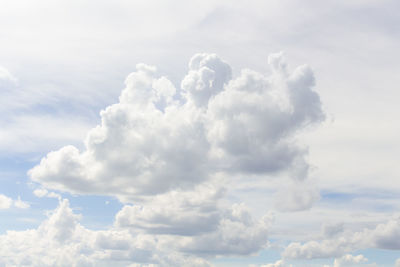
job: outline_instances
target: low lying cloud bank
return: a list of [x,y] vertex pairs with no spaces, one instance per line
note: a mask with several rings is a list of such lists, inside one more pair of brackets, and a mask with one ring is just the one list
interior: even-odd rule
[[353,232],[345,231],[331,238],[318,241],[310,241],[302,244],[297,242],[289,244],[283,253],[284,258],[299,259],[303,259],[326,258],[342,256],[346,253],[357,250],[371,248],[396,250],[400,250],[400,217],[395,217],[384,223],[379,224],[373,229],[364,229],[358,232]]
[[[57,208],[38,228],[24,231],[9,231],[4,235],[0,235],[0,265],[11,266],[132,266],[165,266],[212,266],[206,259],[221,255],[247,255],[257,251],[267,244],[267,231],[271,218],[265,217],[258,221],[253,220],[243,205],[235,205],[226,210],[217,209],[214,226],[200,231],[189,229],[197,225],[190,225],[187,232],[175,232],[170,229],[180,229],[182,219],[191,214],[178,215],[182,217],[177,219],[165,217],[166,214],[173,215],[180,209],[188,208],[185,204],[174,207],[168,211],[154,210],[150,207],[146,210],[132,211],[136,207],[126,206],[117,214],[114,227],[107,230],[97,231],[89,230],[79,223],[81,216],[74,213],[70,207],[68,200],[62,199]],[[188,199],[187,205],[195,204]],[[140,228],[138,222],[145,226]],[[154,222],[155,217],[161,218]]]

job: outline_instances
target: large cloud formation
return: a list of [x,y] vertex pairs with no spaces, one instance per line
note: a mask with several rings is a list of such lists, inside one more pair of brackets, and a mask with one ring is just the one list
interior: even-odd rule
[[314,77],[310,68],[302,65],[289,73],[281,53],[271,55],[268,60],[271,70],[270,76],[250,70],[243,70],[237,78],[232,79],[230,66],[214,54],[197,54],[190,60],[188,73],[181,83],[181,89],[177,90],[166,77],[158,77],[154,67],[138,63],[136,71],[128,76],[118,103],[110,106],[101,112],[101,124],[94,128],[89,132],[85,141],[85,150],[79,151],[75,146],[66,146],[57,151],[50,152],[38,165],[28,172],[32,180],[38,182],[47,188],[76,193],[91,193],[117,196],[125,201],[147,196],[165,193],[171,190],[187,190],[222,175],[229,176],[264,175],[286,171],[296,180],[301,181],[307,176],[308,166],[304,157],[307,150],[296,145],[293,136],[306,126],[324,119],[318,94],[312,90],[314,83]]
[[[254,254],[268,245],[268,232],[274,216],[268,214],[254,218],[245,204],[226,201],[227,181],[230,177],[245,178],[252,175],[261,178],[285,172],[300,186],[293,199],[301,204],[294,206],[285,204],[281,209],[289,211],[309,208],[319,194],[307,188],[308,165],[305,159],[306,149],[297,145],[294,137],[300,129],[324,119],[318,94],[313,91],[314,77],[309,67],[302,66],[289,73],[281,53],[272,55],[268,59],[271,69],[269,76],[244,69],[237,78],[232,79],[231,67],[214,54],[196,54],[190,61],[188,74],[184,77],[179,90],[165,77],[158,77],[155,67],[137,64],[137,71],[129,75],[118,102],[101,111],[101,123],[87,134],[84,151],[79,151],[75,146],[66,146],[57,151],[50,152],[39,164],[29,171],[30,178],[42,185],[34,193],[39,197],[59,197],[60,204],[53,214],[36,229],[20,232],[10,232],[0,237],[2,260],[7,265],[54,266],[128,266],[211,266],[207,260],[220,256]],[[73,213],[68,202],[55,193],[48,193],[50,189],[82,194],[95,194],[116,196],[125,204],[115,217],[114,226],[108,230],[92,231],[79,224],[79,216]],[[310,196],[303,197],[300,191]]]
[[[205,259],[221,255],[248,255],[256,252],[267,244],[267,231],[271,221],[270,217],[266,216],[256,221],[252,219],[247,209],[243,204],[225,208],[204,204],[203,198],[209,196],[200,190],[191,194],[178,196],[174,206],[170,206],[165,210],[154,204],[148,207],[126,206],[117,214],[114,225],[111,229],[94,231],[86,228],[79,223],[81,216],[73,212],[67,199],[60,200],[59,206],[50,214],[49,218],[40,224],[38,228],[24,231],[9,231],[5,234],[0,236],[0,266],[133,266],[165,266],[208,267],[212,265]],[[191,219],[189,209],[193,207],[196,212],[202,205],[202,212]],[[163,198],[174,198],[177,192]],[[186,221],[188,226],[181,225]],[[210,222],[210,227],[204,226]],[[171,217],[177,215],[177,218]]]

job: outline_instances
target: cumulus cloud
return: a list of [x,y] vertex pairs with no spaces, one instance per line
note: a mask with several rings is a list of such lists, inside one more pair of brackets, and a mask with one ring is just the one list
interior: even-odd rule
[[46,197],[51,198],[56,198],[61,199],[61,195],[58,194],[54,192],[50,192],[44,188],[37,188],[39,189],[35,189],[33,192],[34,195],[40,198]]
[[364,257],[364,256],[360,254],[361,255],[354,256],[350,254],[346,254],[340,258],[335,259],[334,262],[333,267],[353,266],[358,266],[362,263],[364,263],[368,261],[368,259]]
[[[249,70],[243,70],[239,77],[232,79],[230,66],[214,54],[197,54],[189,62],[189,72],[183,80],[179,90],[165,77],[158,77],[155,67],[139,64],[136,71],[128,76],[125,82],[126,86],[122,92],[118,103],[110,106],[101,112],[101,124],[91,130],[86,137],[84,151],[79,151],[75,146],[66,146],[57,151],[50,152],[39,164],[28,172],[32,180],[40,183],[47,188],[76,193],[92,193],[110,195],[116,195],[122,199],[134,199],[148,195],[162,194],[171,190],[190,189],[215,177],[220,174],[259,175],[288,171],[294,179],[302,180],[307,176],[308,165],[304,157],[307,151],[296,144],[294,138],[296,132],[310,124],[318,122],[324,118],[318,94],[312,90],[315,82],[311,69],[306,66],[297,67],[292,73],[288,70],[281,54],[272,55],[269,59],[272,74],[268,75]],[[308,206],[309,201],[305,200],[304,206]]]
[[296,242],[289,244],[283,253],[283,256],[287,258],[302,259],[324,258],[337,257],[352,251],[362,249],[373,248],[399,250],[400,248],[400,216],[389,220],[385,223],[378,224],[374,229],[368,229],[366,228],[361,231],[357,232],[344,231],[339,235],[330,236],[331,238],[320,241],[309,241],[303,244]]
[[243,203],[229,206],[220,202],[224,192],[220,189],[202,186],[194,191],[188,191],[182,192],[174,191],[158,196],[150,202],[143,205],[125,205],[116,216],[116,227],[142,232],[148,234],[162,236],[168,240],[177,251],[182,251],[189,254],[211,257],[222,255],[245,255],[254,253],[263,248],[267,245],[268,230],[273,220],[272,215],[266,215],[257,220],[253,219],[248,209]]
[[[56,225],[48,231],[52,243],[68,238],[68,247],[59,248],[68,250],[72,258],[80,251],[85,251],[83,261],[87,264],[116,261],[132,264],[171,266],[209,266],[205,259],[219,256],[252,254],[267,246],[268,231],[274,218],[269,214],[254,218],[244,203],[229,204],[225,199],[225,182],[232,176],[245,178],[250,175],[262,178],[283,172],[291,176],[300,189],[289,192],[295,196],[284,196],[300,204],[284,208],[291,211],[309,208],[319,195],[309,188],[305,181],[308,171],[308,165],[305,159],[307,149],[296,144],[295,139],[296,133],[308,125],[321,121],[324,117],[318,95],[313,91],[314,79],[311,69],[303,65],[290,72],[280,53],[269,57],[271,72],[268,76],[251,70],[245,70],[236,78],[232,79],[231,67],[214,54],[197,54],[190,60],[189,71],[178,90],[166,77],[158,77],[156,68],[142,64],[136,66],[136,71],[128,76],[118,102],[101,111],[101,124],[90,130],[86,138],[83,152],[71,145],[49,153],[29,173],[32,180],[44,187],[33,191],[37,197],[52,197],[48,189],[85,194],[97,194],[117,196],[126,205],[117,213],[113,228],[105,231],[91,231],[78,224],[79,218],[69,211],[68,203],[64,199],[55,213],[64,212],[68,214],[62,220],[54,214],[43,225]],[[67,230],[59,232],[57,226]]]
[[[179,226],[180,221],[170,221],[162,217],[161,211],[149,211],[144,216],[131,210],[132,206],[126,206],[116,215],[115,226],[109,229],[96,231],[88,229],[80,224],[81,215],[75,214],[70,207],[68,200],[64,199],[59,201],[59,205],[38,228],[24,231],[9,231],[5,234],[0,236],[0,247],[1,263],[7,266],[126,266],[196,266],[201,267],[212,266],[205,258],[219,255],[236,254],[250,254],[260,249],[266,242],[266,233],[270,219],[264,218],[259,221],[253,221],[246,207],[242,205],[234,205],[229,210],[219,209],[219,222],[213,228],[189,232],[160,231],[154,224],[153,218],[159,216],[159,223],[160,227],[167,225],[170,229]],[[199,205],[195,195],[195,200],[181,196],[179,200],[187,200],[186,207]],[[138,227],[136,222],[139,220],[149,227]],[[203,209],[209,208],[205,204]]]
[[125,205],[122,209],[116,216],[116,225],[119,227],[127,227],[140,229],[151,234],[169,234],[176,235],[191,236],[216,230],[220,221],[222,215],[218,203],[223,193],[223,189],[212,186],[202,186],[193,191],[187,191],[183,192],[173,191],[169,193],[157,196],[150,201],[142,205]]
[[101,231],[92,231],[82,226],[79,222],[81,216],[73,213],[68,200],[64,199],[48,218],[40,224],[38,228],[24,231],[9,231],[5,234],[0,236],[0,252],[1,258],[0,263],[9,266],[121,266],[127,266],[134,263],[138,266],[171,266],[196,266],[200,267],[211,266],[204,260],[191,255],[184,257],[180,253],[162,251],[158,249],[157,241],[154,237],[141,234],[134,234],[125,229],[112,229]]
[[398,259],[397,259],[395,263],[395,267],[400,267],[400,258]]
[[0,194],[0,209],[8,209],[12,207],[13,205],[17,208],[24,209],[26,209],[30,207],[30,204],[21,200],[20,196],[18,196],[17,200],[13,200],[13,199],[2,194]]
[[26,209],[30,207],[30,204],[27,202],[21,200],[20,196],[18,196],[18,199],[14,201],[14,206],[21,209]]
[[4,195],[0,194],[0,209],[7,209],[11,207],[13,201],[12,200],[12,199]]

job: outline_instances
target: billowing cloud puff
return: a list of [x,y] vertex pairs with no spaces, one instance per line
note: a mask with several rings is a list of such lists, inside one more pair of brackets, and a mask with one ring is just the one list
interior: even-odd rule
[[137,71],[128,76],[118,103],[110,106],[101,112],[101,124],[94,128],[89,132],[85,141],[85,150],[79,151],[75,146],[66,146],[57,151],[50,152],[38,165],[29,171],[30,178],[48,188],[76,193],[92,193],[118,196],[122,199],[134,199],[148,195],[160,194],[173,190],[190,189],[221,174],[228,176],[232,174],[244,177],[248,174],[261,176],[286,170],[298,181],[307,177],[308,166],[303,156],[307,150],[296,145],[293,138],[296,133],[307,125],[321,121],[324,116],[321,110],[321,104],[317,93],[313,91],[314,79],[312,71],[306,66],[297,67],[292,73],[288,71],[281,54],[272,55],[269,59],[272,74],[266,75],[250,70],[243,70],[239,77],[232,79],[230,66],[214,54],[197,54],[190,61],[189,72],[183,80],[181,90],[177,90],[167,78],[157,76],[155,68],[142,64],[137,64]]

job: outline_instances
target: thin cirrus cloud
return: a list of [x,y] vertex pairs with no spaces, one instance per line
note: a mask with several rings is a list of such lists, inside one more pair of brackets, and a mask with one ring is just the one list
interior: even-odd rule
[[287,172],[298,182],[307,178],[308,165],[305,159],[306,149],[295,144],[294,137],[297,132],[308,125],[318,123],[324,119],[318,94],[312,90],[314,83],[314,77],[310,68],[302,65],[290,73],[280,53],[269,56],[271,72],[269,76],[250,70],[243,70],[239,77],[232,79],[230,66],[214,54],[197,54],[190,60],[188,73],[182,81],[182,90],[177,90],[166,77],[157,77],[156,68],[142,64],[137,64],[137,71],[129,75],[126,80],[126,88],[122,91],[119,102],[104,109],[101,113],[101,124],[89,131],[85,140],[85,150],[79,151],[75,146],[66,146],[57,151],[50,152],[40,163],[28,172],[32,180],[41,184],[47,188],[75,193],[84,193],[115,195],[124,200],[138,198],[144,196],[164,193],[176,189],[188,189],[222,175],[260,175]]

